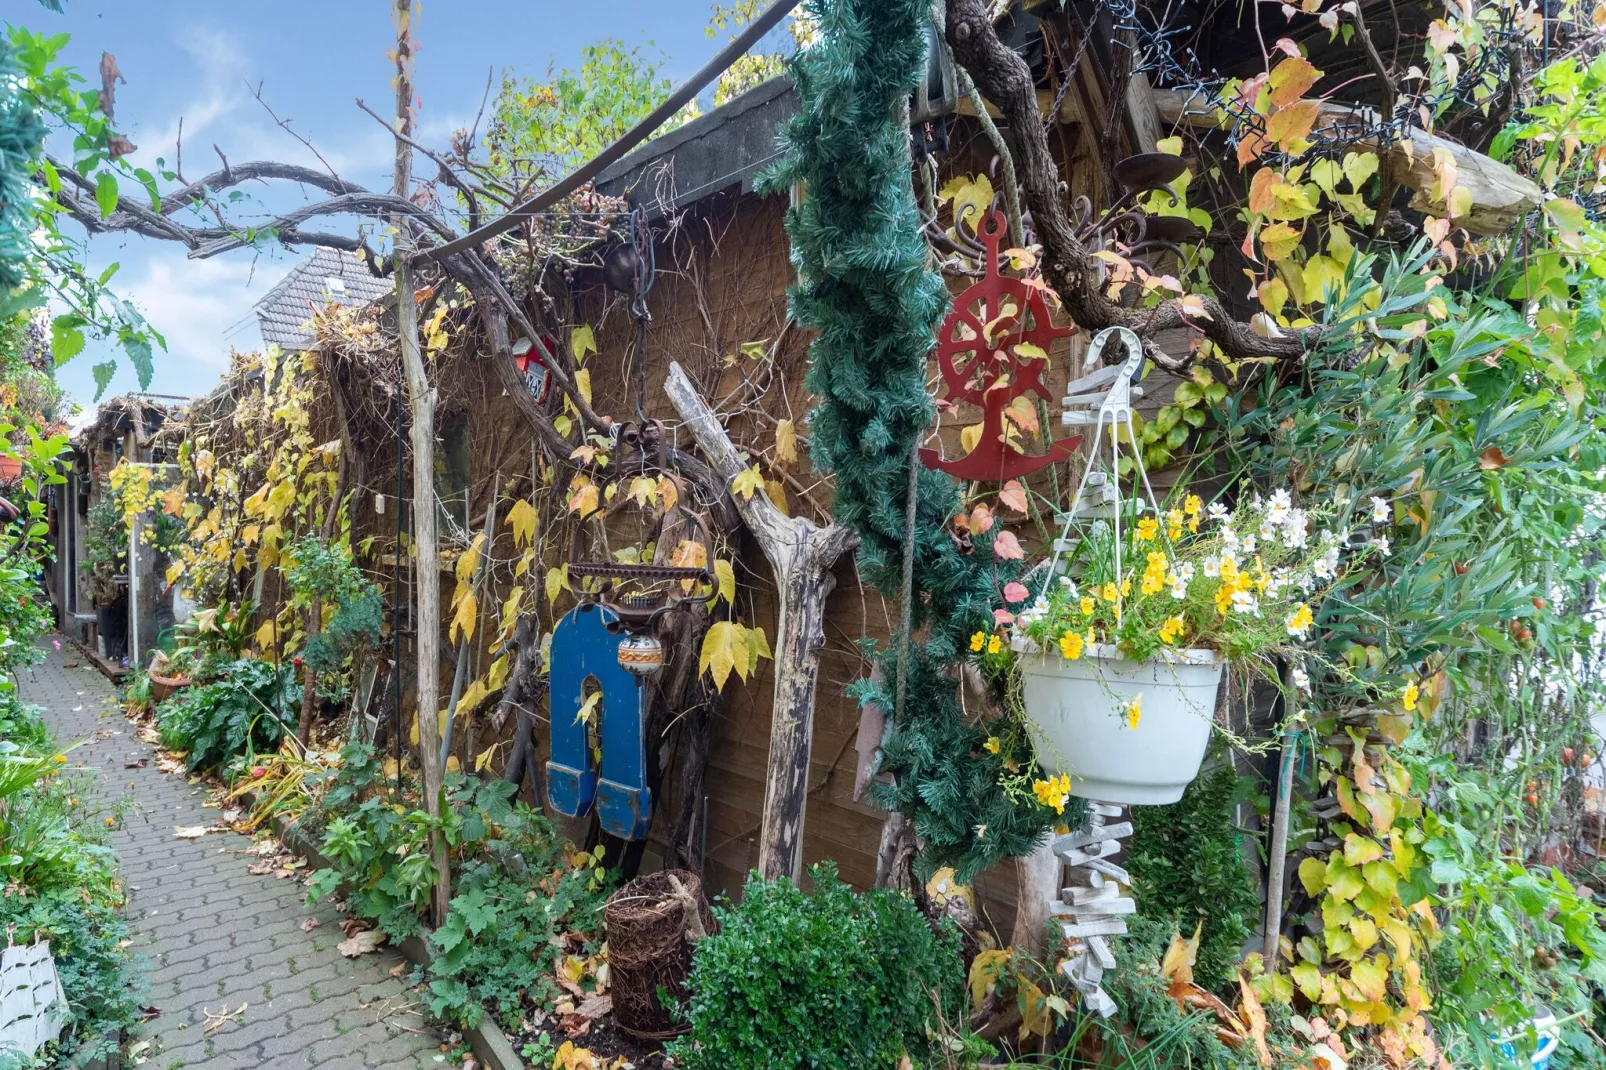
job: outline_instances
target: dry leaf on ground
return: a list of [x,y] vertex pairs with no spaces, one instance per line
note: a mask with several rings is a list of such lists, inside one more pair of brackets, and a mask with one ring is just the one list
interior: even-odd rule
[[321,922],[316,916],[309,916],[300,923],[299,928],[304,932],[309,932],[321,926]]
[[211,832],[220,831],[214,828],[203,826],[175,826],[175,838],[184,839],[199,839]]
[[339,943],[336,948],[344,957],[354,958],[377,951],[385,940],[385,935],[377,930],[368,930],[359,933]]

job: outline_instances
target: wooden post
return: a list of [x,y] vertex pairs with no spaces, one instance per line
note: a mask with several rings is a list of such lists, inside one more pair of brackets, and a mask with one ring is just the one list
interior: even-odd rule
[[[411,251],[407,218],[399,212],[392,216],[398,333],[411,411],[414,531],[413,542],[416,569],[417,631],[416,701],[425,810],[434,818],[441,814],[443,774],[439,751],[440,569],[434,484],[434,421],[436,397],[422,360],[411,270],[407,258]],[[397,25],[396,78],[397,130],[405,136],[412,128],[411,110],[412,86],[410,77],[412,0],[394,0]],[[433,920],[437,926],[445,920],[451,896],[449,864],[444,836],[438,830],[433,837],[433,853],[437,874],[433,899]],[[394,194],[405,199],[410,195],[411,147],[400,137],[396,137]]]
[[[775,571],[780,597],[779,621],[774,653],[776,670],[770,744],[759,846],[758,870],[767,881],[788,876],[795,884],[801,877],[803,831],[816,690],[824,641],[824,605],[836,582],[831,570],[840,556],[858,546],[858,536],[848,528],[834,524],[822,529],[806,519],[786,517],[761,490],[745,500],[735,495],[738,511]],[[672,363],[664,389],[715,471],[728,483],[748,467],[717,419],[677,363]]]

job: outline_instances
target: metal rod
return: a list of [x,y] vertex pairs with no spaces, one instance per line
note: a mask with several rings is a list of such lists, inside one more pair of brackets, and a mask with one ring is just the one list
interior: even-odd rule
[[394,399],[394,424],[397,460],[395,507],[396,512],[395,541],[392,575],[393,611],[392,615],[393,649],[392,669],[394,701],[394,747],[396,766],[396,795],[399,801],[402,793],[403,734],[401,664],[401,614],[402,594],[400,573],[402,549],[404,490],[403,478],[404,448],[402,433],[401,399],[399,390]]
[[409,259],[415,261],[440,259],[472,248],[513,228],[523,219],[548,208],[590,181],[645,140],[784,19],[797,5],[798,0],[778,0],[756,18],[718,54],[680,86],[661,104],[621,137],[560,181],[504,214],[461,237],[439,246],[417,252]]

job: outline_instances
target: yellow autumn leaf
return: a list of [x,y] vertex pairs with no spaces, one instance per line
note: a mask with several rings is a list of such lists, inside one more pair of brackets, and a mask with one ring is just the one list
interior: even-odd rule
[[592,399],[590,369],[580,368],[575,372],[575,382],[576,388],[584,401],[589,405]]
[[584,518],[597,510],[599,498],[598,487],[583,475],[576,475],[572,482],[568,505],[569,511],[578,513]]
[[485,684],[487,692],[501,689],[506,683],[509,667],[506,655],[501,655],[493,661],[487,672]]
[[483,773],[489,766],[494,757],[495,753],[502,744],[500,742],[494,743],[483,751],[475,758],[474,767],[476,773]]
[[550,604],[555,603],[560,592],[566,590],[572,590],[567,573],[567,563],[548,570],[545,579],[545,592]]
[[1298,245],[1301,239],[1301,234],[1286,223],[1279,222],[1267,227],[1260,234],[1262,247],[1267,257],[1272,260],[1280,260],[1289,256]]
[[972,1006],[979,1007],[985,999],[989,989],[1001,976],[1011,957],[1012,951],[1007,948],[994,948],[981,951],[972,962],[968,979],[971,995]]
[[470,582],[478,566],[485,537],[484,533],[480,532],[476,535],[469,548],[460,555],[455,567],[455,575],[460,584]]
[[765,486],[766,492],[777,509],[784,515],[790,516],[789,504],[783,484],[777,480],[765,480]]
[[961,450],[966,453],[973,452],[980,440],[981,436],[985,426],[982,422],[962,428],[960,435]]
[[531,543],[539,527],[539,514],[528,499],[518,499],[511,508],[508,517],[508,522],[512,530],[516,547]]
[[741,626],[731,621],[716,621],[705,634],[699,657],[699,674],[711,674],[717,691],[721,691],[735,665],[734,646],[736,640],[735,631]]
[[765,480],[758,466],[754,465],[740,473],[732,480],[731,487],[732,492],[745,500],[750,500],[754,492],[763,489]]
[[584,701],[577,712],[575,719],[575,723],[591,723],[602,696],[601,690],[592,692]]
[[175,561],[170,564],[165,573],[165,580],[170,585],[174,583],[183,574],[184,566],[182,561]]
[[279,519],[295,500],[295,485],[288,479],[277,484],[269,493],[266,500],[265,513],[270,519]]
[[660,477],[657,482],[655,490],[660,508],[666,513],[674,509],[678,502],[678,490],[674,481],[667,477]]
[[571,353],[577,362],[582,362],[587,354],[597,352],[597,348],[593,330],[589,325],[581,325],[571,329],[570,342]]
[[271,649],[274,645],[277,634],[275,621],[271,620],[264,621],[255,634],[253,638],[258,651],[266,651]]
[[717,582],[717,588],[716,597],[722,598],[729,604],[733,604],[736,591],[736,583],[733,565],[731,561],[721,558],[714,561],[714,571]]
[[242,542],[246,545],[255,545],[260,537],[261,530],[260,525],[252,524],[245,527],[242,532],[241,537]]
[[489,692],[483,680],[474,680],[465,690],[459,699],[455,711],[458,716],[462,716],[475,708],[485,699]]
[[753,674],[757,669],[758,661],[762,658],[773,659],[773,655],[768,645],[764,630],[760,627],[746,628],[745,645],[748,655],[748,673]]
[[[237,549],[234,554],[232,564],[232,571],[236,573],[244,571],[249,566],[249,560],[243,549]],[[176,563],[168,569],[170,577],[176,568],[182,572],[182,563]],[[168,580],[169,584],[175,581],[171,578]]]
[[777,422],[775,437],[775,455],[777,463],[792,465],[797,463],[796,437],[794,422],[790,419],[783,419]]
[[534,562],[534,547],[526,549],[515,566],[515,577],[520,578],[524,576]]
[[460,598],[456,600],[456,611],[449,632],[449,640],[457,643],[460,631],[463,639],[471,639],[474,632],[477,615],[477,600],[471,591],[464,591]]
[[653,499],[657,489],[657,483],[652,477],[644,476],[639,476],[632,479],[627,490],[627,496],[636,501],[639,506],[645,507]]
[[500,628],[503,633],[509,633],[513,630],[524,593],[523,587],[514,587],[509,596],[503,603],[500,619]]

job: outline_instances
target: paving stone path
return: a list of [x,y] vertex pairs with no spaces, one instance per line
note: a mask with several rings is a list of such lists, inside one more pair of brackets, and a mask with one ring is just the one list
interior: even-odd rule
[[[19,680],[23,699],[41,705],[59,745],[89,741],[69,754],[69,763],[92,773],[95,793],[104,805],[128,796],[134,804],[112,837],[129,897],[128,912],[149,990],[143,998],[162,1012],[143,1028],[152,1045],[145,1065],[155,1070],[318,1067],[329,1070],[435,1070],[451,1065],[419,1013],[416,995],[389,972],[405,960],[388,949],[353,960],[342,957],[334,947],[342,937],[338,915],[325,905],[309,911],[299,882],[247,874],[249,838],[228,832],[187,840],[175,838],[175,826],[213,826],[219,812],[204,806],[208,789],[156,769],[154,746],[138,741],[116,702],[113,686],[63,642],[59,651],[47,640],[48,659]],[[207,1016],[245,1004],[243,1015],[206,1034]],[[301,923],[311,914],[322,926],[304,932]]]

